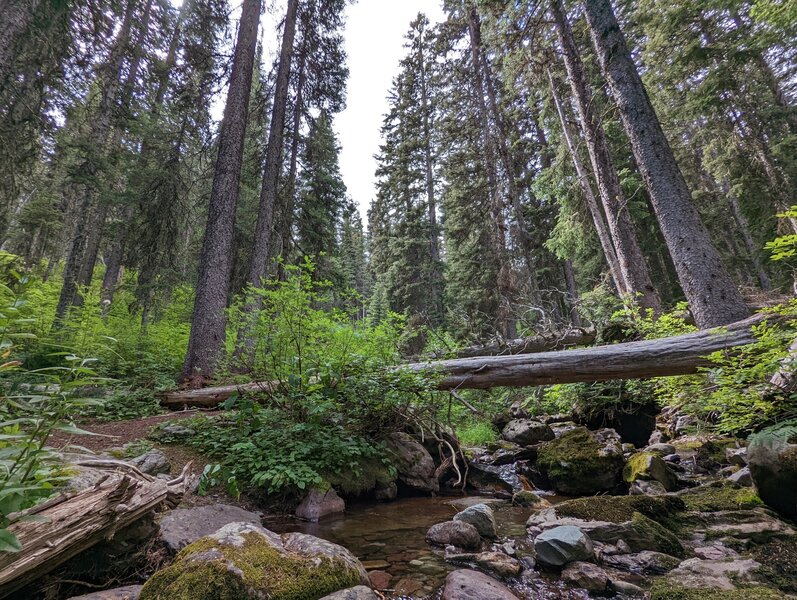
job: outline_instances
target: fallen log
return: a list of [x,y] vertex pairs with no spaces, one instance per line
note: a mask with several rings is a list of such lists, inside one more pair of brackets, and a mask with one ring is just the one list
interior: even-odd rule
[[211,408],[219,405],[232,396],[237,394],[252,393],[277,390],[281,384],[279,381],[265,381],[236,385],[232,385],[184,390],[176,390],[164,392],[159,395],[160,404],[167,408],[178,409],[188,407]]
[[[418,362],[394,367],[415,372],[426,372],[438,377],[437,388],[441,390],[472,389],[485,389],[495,387],[527,387],[566,383],[601,381],[616,379],[632,379],[693,374],[700,368],[711,364],[707,357],[714,352],[750,344],[756,341],[751,328],[765,320],[773,322],[783,319],[775,315],[760,314],[722,328],[707,330],[665,338],[593,347],[528,354],[485,356]],[[163,395],[162,404],[168,407],[197,406],[214,407],[234,393],[276,389],[279,382],[257,382],[244,385],[169,392]]]
[[[180,476],[170,481],[159,480],[141,472],[132,465],[114,460],[86,460],[73,463],[83,476],[88,470],[96,479],[96,483],[81,491],[67,491],[48,501],[15,516],[15,522],[7,528],[19,539],[23,549],[17,553],[0,553],[0,599],[23,587],[104,539],[110,539],[116,532],[130,525],[151,512],[163,506],[176,506],[188,486],[188,473],[191,465],[187,464]],[[35,520],[16,520],[16,516],[35,517]]]
[[[529,337],[498,341],[490,344],[469,346],[461,349],[455,353],[457,358],[467,358],[481,356],[498,356],[537,353],[564,349],[569,347],[593,344],[596,338],[596,333],[594,329],[575,328],[564,331],[541,333]],[[444,353],[434,353],[432,357],[437,358],[443,357]]]
[[700,331],[673,337],[570,350],[547,352],[538,354],[472,358],[422,362],[397,367],[415,372],[427,372],[440,378],[436,385],[441,390],[464,389],[485,389],[495,387],[522,387],[569,383],[601,381],[616,379],[632,379],[693,374],[700,368],[711,364],[707,357],[714,352],[750,344],[756,340],[751,328],[765,320],[774,321],[778,318],[771,315],[758,315],[719,329]]

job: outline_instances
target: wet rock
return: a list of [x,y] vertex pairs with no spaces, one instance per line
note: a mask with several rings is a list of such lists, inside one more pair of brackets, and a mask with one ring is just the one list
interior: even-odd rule
[[727,479],[735,484],[745,487],[753,487],[753,481],[751,473],[749,467],[745,466],[727,477]]
[[662,443],[653,443],[648,446],[644,451],[655,453],[659,455],[664,456],[670,455],[676,453],[676,448],[672,444]]
[[253,600],[266,597],[290,597],[291,590],[301,590],[306,596],[320,598],[336,591],[369,582],[367,574],[358,560],[345,548],[307,534],[293,533],[280,536],[258,525],[250,523],[230,523],[211,535],[200,539],[184,549],[173,564],[155,573],[142,588],[139,600],[217,600],[221,598],[235,598],[239,600]]
[[624,464],[623,454],[619,438],[613,430],[603,430],[594,433],[582,427],[574,430],[553,441],[541,445],[537,465],[553,486],[560,493],[574,495],[585,495],[614,490],[622,484],[622,472]]
[[343,513],[345,510],[345,503],[343,499],[338,496],[334,489],[330,488],[323,490],[313,488],[308,493],[296,509],[295,514],[297,518],[313,522],[317,522],[322,518],[326,516]]
[[399,480],[408,486],[417,490],[429,492],[439,492],[439,484],[435,474],[435,464],[429,452],[413,437],[407,433],[397,432],[388,437],[387,444],[393,455],[394,463],[398,473]]
[[95,592],[79,596],[74,596],[68,600],[138,600],[141,591],[142,585],[132,585],[103,591]]
[[562,566],[571,562],[589,560],[593,558],[594,552],[592,541],[580,528],[573,526],[559,526],[543,532],[534,539],[534,547],[538,561],[549,566]]
[[656,481],[662,485],[666,491],[675,491],[678,487],[678,481],[676,476],[668,467],[665,461],[657,453],[645,451],[636,453],[629,458],[623,470],[623,480],[630,484],[638,480]]
[[631,583],[620,580],[613,580],[611,583],[611,588],[618,593],[622,594],[629,597],[641,597],[645,596],[645,589]]
[[475,463],[471,462],[469,465],[468,480],[468,485],[480,493],[495,494],[499,494],[510,499],[515,489],[515,481],[517,477],[511,465],[497,466]]
[[153,449],[139,456],[128,461],[144,473],[152,475],[157,475],[163,473],[168,473],[171,469],[171,465],[169,459],[161,451]]
[[682,559],[662,553],[653,551],[643,551],[638,553],[622,554],[607,556],[601,556],[601,562],[606,565],[614,568],[626,571],[640,573],[647,575],[662,575],[678,567]]
[[678,454],[676,453],[672,453],[674,454],[665,455],[663,458],[664,461],[668,463],[678,464],[682,461],[682,457]]
[[608,574],[600,567],[592,563],[579,561],[568,564],[562,571],[561,579],[569,584],[596,594],[603,594],[609,589],[610,581]]
[[447,576],[440,600],[519,600],[508,588],[498,581],[478,571],[462,569],[454,571]]
[[522,569],[521,563],[515,559],[502,552],[462,553],[448,551],[448,547],[445,557],[447,561],[456,564],[461,564],[472,565],[501,577],[507,578],[519,575]]
[[541,442],[553,440],[555,436],[551,427],[538,421],[529,419],[516,419],[511,421],[503,428],[502,437],[506,440],[524,446],[536,444]]
[[201,506],[188,509],[175,509],[165,514],[158,522],[159,530],[159,539],[171,552],[175,553],[194,542],[217,531],[229,523],[243,522],[261,525],[261,514],[247,511],[237,506],[218,504],[207,506]]
[[476,504],[465,509],[455,515],[452,520],[468,523],[474,526],[478,532],[480,536],[487,538],[493,538],[497,537],[495,516],[492,509],[485,504]]
[[449,521],[434,525],[426,532],[426,540],[434,544],[443,546],[452,545],[459,548],[478,550],[481,545],[481,538],[477,529],[469,523],[461,521]]
[[702,560],[698,558],[693,558],[682,562],[678,568],[670,572],[667,577],[667,581],[678,586],[689,588],[710,588],[728,590],[736,589],[734,582],[748,582],[753,580],[753,573],[762,565],[751,559],[723,560]]
[[567,421],[563,422],[560,422],[549,424],[553,432],[555,437],[558,438],[567,433],[579,427],[579,425],[572,421]]
[[629,489],[629,495],[660,495],[668,493],[663,485],[657,481],[651,481],[639,480],[632,483]]
[[726,448],[726,459],[729,464],[741,467],[745,467],[748,463],[747,456],[747,450],[746,446],[741,448]]
[[423,584],[415,580],[408,578],[402,578],[396,583],[395,588],[396,594],[403,597],[406,596],[413,596],[417,592],[423,588]]
[[389,501],[393,500],[397,498],[398,492],[397,486],[395,482],[391,482],[386,486],[376,488],[374,492],[375,499],[378,501]]
[[789,434],[791,430],[783,428],[771,428],[751,437],[748,449],[748,461],[752,477],[761,498],[766,504],[786,516],[797,517],[797,434]]
[[550,506],[549,502],[535,493],[529,490],[522,490],[515,493],[512,498],[512,505],[516,506],[525,507],[545,508]]
[[319,600],[380,600],[381,597],[368,587],[364,586],[357,586],[355,587],[343,590],[327,595]]
[[372,587],[379,590],[383,590],[388,588],[393,578],[391,574],[383,570],[374,570],[368,572],[371,585]]

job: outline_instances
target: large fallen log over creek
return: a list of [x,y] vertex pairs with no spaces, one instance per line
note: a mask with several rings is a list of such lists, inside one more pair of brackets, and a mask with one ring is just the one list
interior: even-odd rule
[[[588,345],[594,343],[596,336],[595,329],[575,328],[570,330],[541,333],[529,337],[497,341],[489,344],[469,346],[455,352],[456,358],[467,358],[481,356],[496,356],[537,353],[558,350],[576,346]],[[438,353],[432,356],[439,359],[443,355]]]
[[[485,389],[495,387],[523,387],[620,379],[633,379],[694,374],[701,368],[711,364],[707,357],[712,353],[749,344],[756,341],[751,328],[765,320],[774,322],[780,319],[774,315],[756,315],[748,319],[734,323],[722,328],[695,332],[672,337],[593,347],[525,354],[460,358],[420,362],[394,367],[417,372],[426,372],[438,378],[437,387],[442,390],[469,389]],[[259,382],[243,385],[168,392],[162,395],[162,405],[174,408],[189,406],[213,407],[233,394],[275,388],[279,382]]]
[[27,517],[36,519],[17,521],[8,527],[22,545],[21,551],[14,553],[0,553],[0,599],[28,584],[104,539],[109,539],[118,531],[134,523],[156,509],[177,504],[187,488],[190,463],[177,478],[167,482],[145,474],[130,464],[110,459],[86,459],[78,461],[71,461],[69,466],[79,469],[81,479],[92,481],[84,490],[63,492],[54,498],[23,513]]

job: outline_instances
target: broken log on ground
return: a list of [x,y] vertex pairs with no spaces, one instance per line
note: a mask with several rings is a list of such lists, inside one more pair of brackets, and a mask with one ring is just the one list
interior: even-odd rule
[[102,540],[111,538],[115,533],[160,508],[177,506],[188,486],[190,462],[183,470],[180,476],[170,481],[164,481],[143,473],[130,464],[110,459],[87,459],[71,463],[68,468],[74,466],[83,477],[88,477],[94,481],[88,488],[77,491],[65,491],[48,501],[25,511],[21,515],[35,520],[18,520],[8,527],[22,545],[21,552],[0,554],[0,598],[29,584]]
[[[498,356],[537,353],[564,349],[576,346],[583,346],[595,343],[596,333],[594,329],[575,328],[564,331],[557,331],[537,334],[529,337],[497,341],[488,344],[468,346],[455,352],[456,358],[466,358],[482,356]],[[433,358],[441,358],[446,354],[439,352],[432,355]]]
[[[759,315],[720,328],[700,331],[672,337],[577,349],[499,356],[484,356],[420,362],[395,367],[438,377],[437,388],[441,390],[474,389],[486,389],[494,387],[523,387],[620,379],[633,379],[694,374],[702,367],[710,366],[709,355],[717,351],[728,350],[756,342],[752,327],[765,321],[776,322],[783,319],[778,315]],[[276,389],[278,382],[260,382],[244,385],[169,392],[163,395],[162,405],[172,408],[191,406],[213,407],[220,404],[232,394]]]

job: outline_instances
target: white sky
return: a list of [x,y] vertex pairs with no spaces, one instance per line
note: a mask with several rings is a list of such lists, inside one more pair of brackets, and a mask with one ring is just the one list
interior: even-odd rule
[[410,23],[420,12],[424,12],[433,24],[444,19],[439,0],[359,0],[347,8],[347,20],[345,36],[350,73],[346,110],[336,117],[335,126],[342,148],[340,163],[342,174],[349,193],[359,206],[365,224],[367,217],[367,211],[375,192],[375,176],[376,162],[372,156],[378,152],[381,140],[379,132],[384,114],[388,111],[387,94],[398,69],[398,63],[405,54],[404,39]]

